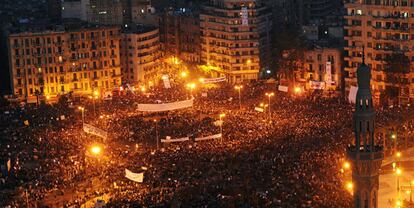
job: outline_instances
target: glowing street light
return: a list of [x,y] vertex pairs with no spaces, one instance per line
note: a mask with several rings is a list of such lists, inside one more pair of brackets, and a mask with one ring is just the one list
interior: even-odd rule
[[193,91],[196,87],[196,84],[194,83],[188,83],[187,86],[188,90],[189,88],[190,90],[191,97],[193,97]]
[[397,200],[396,203],[396,208],[401,208],[403,204],[401,200]]
[[81,106],[78,107],[78,108],[82,113],[82,123],[84,126],[84,114],[85,108]]
[[202,83],[204,83],[205,79],[203,78],[199,78],[199,82]]
[[243,85],[237,85],[236,84],[235,89],[238,90],[239,98],[239,108],[241,111],[241,89],[243,89]]
[[153,120],[155,124],[156,137],[157,151],[159,148],[159,143],[158,128],[158,124],[156,119]]
[[401,158],[402,155],[401,152],[397,152],[396,155],[397,158]]
[[350,169],[350,165],[351,166],[349,162],[345,162],[343,165],[343,168],[346,170]]
[[222,112],[219,116],[220,124],[220,130],[221,138],[221,142],[223,142],[223,119],[226,115],[223,113]]
[[94,155],[100,155],[102,151],[102,148],[101,147],[97,145],[93,145],[90,149],[90,152]]
[[302,92],[300,91],[302,91],[300,87],[295,87],[294,90],[295,93],[298,94]]
[[399,197],[400,195],[400,189],[399,178],[402,173],[402,170],[399,168],[397,168],[395,172],[396,173],[397,181],[397,190]]
[[265,94],[268,98],[268,105],[269,119],[270,121],[271,111],[271,97],[273,97],[275,95],[274,92],[270,92],[272,93],[265,93]]
[[185,71],[182,71],[180,74],[180,75],[182,78],[186,78],[188,75],[189,74]]
[[347,182],[345,186],[348,191],[352,194],[353,192],[353,185],[352,181],[348,181],[350,182]]

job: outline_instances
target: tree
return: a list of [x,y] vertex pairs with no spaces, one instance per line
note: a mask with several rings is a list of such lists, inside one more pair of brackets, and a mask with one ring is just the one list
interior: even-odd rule
[[291,89],[293,85],[295,80],[294,79],[295,71],[299,69],[303,66],[304,59],[304,55],[306,50],[306,44],[303,37],[301,35],[299,29],[290,26],[286,26],[278,35],[274,37],[273,46],[273,53],[275,57],[274,62],[274,66],[278,73],[280,79],[286,79]]

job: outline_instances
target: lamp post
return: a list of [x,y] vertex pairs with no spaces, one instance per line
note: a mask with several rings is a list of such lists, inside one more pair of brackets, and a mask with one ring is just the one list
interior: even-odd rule
[[194,83],[189,83],[188,82],[187,87],[190,91],[190,94],[192,98],[194,98],[193,95],[193,90],[196,88],[196,84]]
[[158,133],[158,124],[156,119],[154,119],[155,127],[156,134],[156,138],[157,150],[159,149],[159,139],[158,136],[159,138]]
[[265,94],[268,98],[268,105],[269,119],[270,121],[271,113],[271,97],[275,96],[274,95],[274,94],[272,91],[271,93],[267,93]]
[[80,106],[77,108],[81,111],[82,115],[82,123],[84,126],[84,112],[85,108]]
[[222,128],[223,124],[223,120],[222,120],[225,116],[225,114],[223,113],[219,115],[220,123],[220,130],[221,138],[221,142],[223,142],[223,126]]
[[402,173],[401,169],[399,168],[396,169],[397,183],[397,189],[398,197],[400,197],[400,190],[399,177]]
[[95,100],[99,98],[99,92],[95,90],[94,92],[93,90],[93,95],[94,96],[90,97],[93,101],[94,116],[95,118],[96,116],[96,102]]
[[239,108],[241,111],[241,90],[243,87],[243,85],[237,85],[236,84],[235,89],[238,90],[239,98]]

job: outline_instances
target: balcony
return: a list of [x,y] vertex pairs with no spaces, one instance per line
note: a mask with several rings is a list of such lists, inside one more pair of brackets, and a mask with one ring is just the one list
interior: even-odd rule
[[116,45],[111,44],[110,47],[111,49],[116,48]]

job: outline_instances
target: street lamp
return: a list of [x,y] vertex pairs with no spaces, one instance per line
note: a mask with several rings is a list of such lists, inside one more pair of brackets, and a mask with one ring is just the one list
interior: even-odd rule
[[239,108],[241,111],[241,89],[243,89],[243,85],[237,85],[236,84],[235,89],[238,90],[239,98]]
[[102,151],[102,148],[101,147],[97,145],[93,145],[90,149],[90,152],[94,155],[100,155]]
[[85,108],[81,106],[78,107],[78,108],[82,113],[82,123],[84,126],[84,112]]
[[99,96],[99,92],[95,90],[94,92],[93,90],[93,96],[88,97],[91,99],[92,99],[93,103],[94,113],[94,117],[96,117],[96,107],[95,100],[98,99]]
[[402,173],[402,170],[399,168],[397,168],[395,172],[397,177],[397,188],[398,196],[400,196],[400,188],[399,181],[399,177]]
[[350,163],[349,162],[346,162],[343,164],[343,168],[346,170],[350,169]]
[[347,182],[346,185],[346,189],[350,192],[352,193],[353,189],[353,183],[351,182]]
[[196,87],[196,84],[194,83],[188,83],[187,86],[188,89],[190,89],[190,93],[192,98],[193,98],[193,91]]
[[272,93],[265,93],[265,94],[268,98],[268,105],[269,119],[270,121],[271,111],[271,97],[273,97],[275,95],[274,92],[270,92]]
[[154,119],[155,127],[156,135],[157,149],[158,151],[159,147],[159,139],[158,136],[159,138],[158,133],[158,124],[156,119]]
[[296,87],[295,86],[294,91],[296,94],[300,94],[302,90],[300,87]]
[[186,78],[188,75],[189,74],[185,71],[182,71],[180,74],[180,75],[182,78]]
[[223,120],[222,120],[225,116],[225,114],[223,113],[219,115],[220,123],[220,130],[221,138],[221,142],[223,142],[223,126],[222,128],[223,124]]

